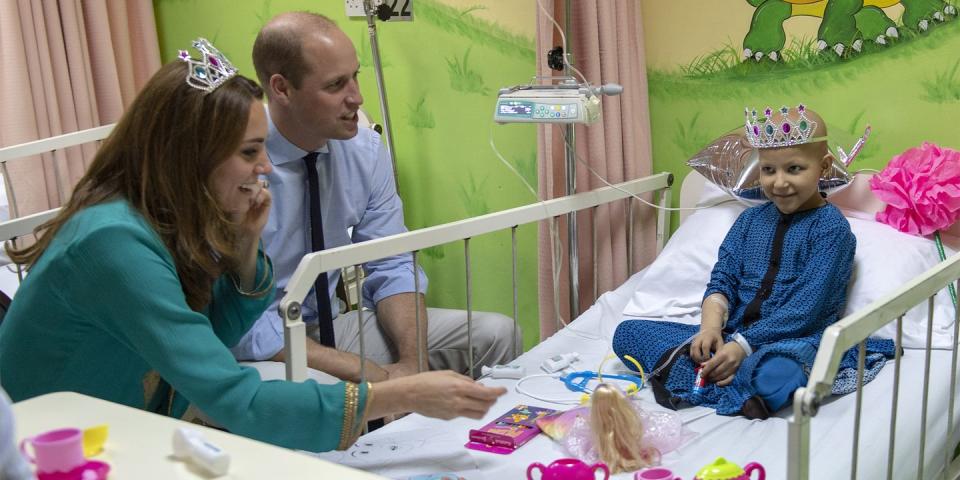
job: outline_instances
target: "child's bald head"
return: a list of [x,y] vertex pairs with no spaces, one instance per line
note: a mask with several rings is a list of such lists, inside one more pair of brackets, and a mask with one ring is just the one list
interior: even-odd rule
[[[765,195],[775,204],[782,213],[787,214],[817,207],[825,203],[819,194],[819,178],[832,167],[833,157],[829,151],[826,139],[827,131],[826,124],[822,117],[812,110],[807,109],[804,114],[808,122],[816,123],[810,138],[814,142],[786,147],[759,149],[759,157],[760,183]],[[798,125],[801,119],[798,111],[792,110],[785,114],[776,111],[769,119],[776,125],[780,125],[787,119],[792,126]]]
[[[828,144],[825,138],[827,135],[827,126],[825,121],[818,113],[811,109],[806,108],[804,112],[805,117],[811,124],[815,123],[815,127],[809,139],[823,138],[822,141],[801,144],[790,147],[780,147],[795,149],[798,153],[811,158],[821,159],[830,153],[828,149]],[[793,125],[797,125],[801,121],[800,112],[796,109],[791,109],[785,114],[779,111],[774,111],[770,118],[777,126],[787,120]]]

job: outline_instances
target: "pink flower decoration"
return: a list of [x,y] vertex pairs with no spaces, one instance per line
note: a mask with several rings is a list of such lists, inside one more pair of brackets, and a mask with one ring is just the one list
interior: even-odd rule
[[909,149],[891,160],[884,170],[871,178],[870,186],[875,195],[887,204],[883,211],[877,213],[876,219],[906,233],[923,236],[948,228],[960,218],[960,152],[925,142],[922,146]]

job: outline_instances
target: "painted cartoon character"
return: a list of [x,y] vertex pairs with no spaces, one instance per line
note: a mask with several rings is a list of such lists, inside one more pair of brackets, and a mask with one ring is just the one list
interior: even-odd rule
[[746,0],[756,7],[749,30],[743,41],[743,58],[759,61],[765,58],[778,61],[786,40],[783,24],[787,19],[796,16],[809,16],[822,18],[819,29],[817,46],[820,51],[829,48],[841,57],[849,48],[858,53],[862,48],[864,39],[886,46],[888,38],[899,38],[897,25],[882,9],[898,4],[904,7],[902,21],[905,28],[915,28],[920,31],[926,31],[932,21],[942,22],[957,15],[957,9],[943,0]]

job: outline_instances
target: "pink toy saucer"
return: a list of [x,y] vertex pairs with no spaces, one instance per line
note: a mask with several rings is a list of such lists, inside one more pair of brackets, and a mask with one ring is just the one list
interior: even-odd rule
[[41,472],[37,472],[37,476],[38,480],[106,480],[111,467],[106,462],[95,460],[88,460],[87,462],[67,472],[55,472],[49,473]]

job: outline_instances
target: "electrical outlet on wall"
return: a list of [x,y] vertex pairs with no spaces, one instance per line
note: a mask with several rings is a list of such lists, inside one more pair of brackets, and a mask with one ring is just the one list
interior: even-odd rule
[[365,17],[364,4],[364,0],[345,0],[345,8],[347,17]]

